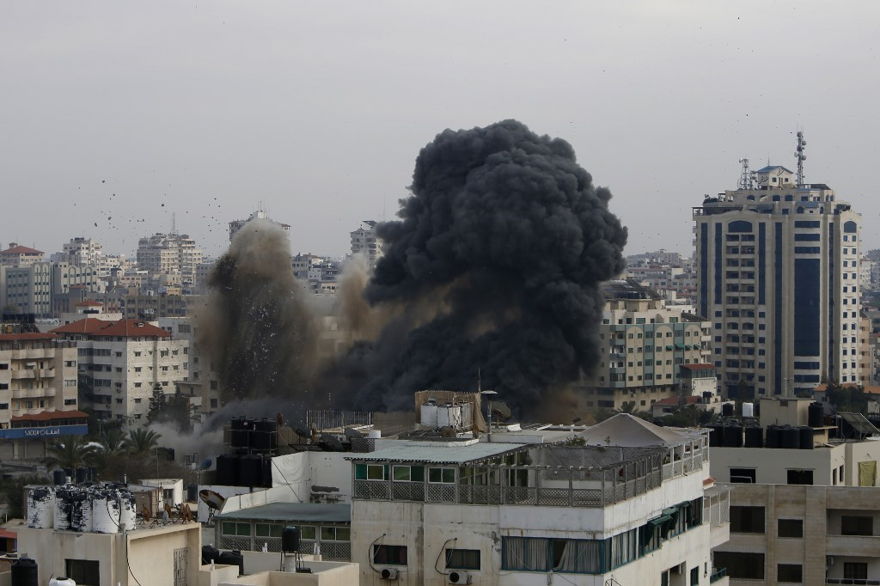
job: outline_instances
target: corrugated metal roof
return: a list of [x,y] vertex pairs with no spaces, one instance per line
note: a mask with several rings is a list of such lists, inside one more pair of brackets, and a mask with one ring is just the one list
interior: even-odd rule
[[372,461],[419,462],[442,464],[459,464],[479,461],[507,453],[517,452],[525,448],[526,444],[496,443],[488,443],[482,442],[465,446],[426,446],[420,445],[394,446],[381,449],[373,452],[354,455],[345,459],[357,461],[368,460]]
[[351,523],[351,504],[281,503],[277,502],[226,513],[215,516],[220,519],[252,520],[269,521],[326,522]]

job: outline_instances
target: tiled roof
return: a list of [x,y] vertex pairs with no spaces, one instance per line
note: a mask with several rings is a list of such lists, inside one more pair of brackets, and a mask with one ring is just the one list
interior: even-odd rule
[[0,341],[23,341],[46,340],[52,340],[57,338],[57,335],[52,333],[27,332],[25,333],[0,334]]
[[82,411],[76,410],[72,410],[70,411],[46,411],[39,413],[12,417],[12,422],[31,421],[49,421],[63,419],[78,419],[87,418],[88,414]]
[[92,318],[85,318],[52,330],[52,332],[62,334],[81,334],[99,337],[170,337],[171,334],[167,331],[142,320],[134,319],[124,319],[116,321],[103,320]]
[[42,255],[44,251],[42,251],[28,247],[17,245],[19,246],[12,247],[3,251],[0,251],[0,254],[7,255],[13,255],[26,254],[35,255],[37,254]]

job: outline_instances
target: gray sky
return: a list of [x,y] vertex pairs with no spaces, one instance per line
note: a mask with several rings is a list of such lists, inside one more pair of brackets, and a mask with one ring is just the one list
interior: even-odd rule
[[539,132],[561,137],[574,144],[580,163],[615,194],[611,206],[631,231],[627,254],[661,247],[691,253],[690,205],[699,205],[704,194],[735,188],[741,156],[749,156],[757,168],[769,160],[793,168],[794,132],[803,127],[808,141],[807,181],[825,182],[863,214],[865,248],[880,247],[876,227],[880,208],[872,175],[876,156],[880,2],[862,2],[567,1],[252,1],[148,2],[7,0],[0,9],[0,242],[16,241],[52,252],[74,234],[98,238],[109,252],[131,252],[140,236],[169,229],[175,211],[178,231],[191,234],[213,255],[223,250],[228,220],[247,216],[261,201],[273,218],[292,224],[293,250],[340,255],[348,249],[348,233],[362,219],[392,217],[409,183],[417,151],[445,128],[470,128],[513,116]]

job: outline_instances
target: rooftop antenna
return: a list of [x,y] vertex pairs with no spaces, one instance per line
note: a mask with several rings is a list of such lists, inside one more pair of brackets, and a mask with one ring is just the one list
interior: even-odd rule
[[478,368],[478,393],[482,391],[481,386],[481,370],[482,369]]
[[172,212],[172,217],[171,234],[176,234],[176,212]]
[[738,161],[742,167],[739,183],[739,189],[744,190],[748,190],[753,189],[753,176],[749,168],[749,158],[743,158]]
[[804,174],[803,163],[806,159],[805,148],[807,144],[802,131],[797,131],[797,143],[795,155],[797,162],[797,187],[804,187]]

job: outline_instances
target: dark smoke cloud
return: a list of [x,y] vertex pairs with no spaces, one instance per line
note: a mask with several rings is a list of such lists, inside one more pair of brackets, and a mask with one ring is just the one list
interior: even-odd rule
[[308,294],[293,276],[287,233],[273,223],[265,220],[252,220],[236,233],[228,251],[216,264],[209,278],[210,293],[206,306],[197,313],[198,343],[206,352],[220,379],[220,388],[224,401],[273,396],[302,397],[316,367],[316,328],[313,315],[305,302]]
[[609,190],[593,186],[591,175],[577,164],[572,147],[563,140],[536,135],[520,122],[509,120],[483,128],[444,132],[422,150],[416,162],[411,197],[401,201],[400,220],[381,224],[378,229],[386,250],[363,294],[372,307],[392,308],[378,338],[356,344],[329,372],[323,384],[342,392],[358,409],[394,409],[410,407],[413,392],[424,388],[474,389],[480,369],[484,388],[494,388],[512,405],[521,409],[536,405],[547,390],[562,388],[598,363],[597,325],[604,305],[597,284],[622,272],[626,230],[608,209]]

